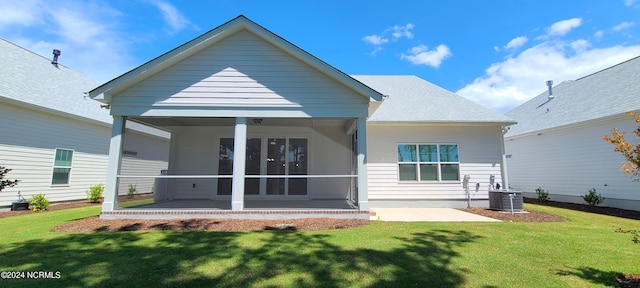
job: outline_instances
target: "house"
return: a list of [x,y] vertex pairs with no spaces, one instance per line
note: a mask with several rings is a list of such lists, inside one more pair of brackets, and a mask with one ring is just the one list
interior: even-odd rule
[[611,128],[618,128],[630,135],[637,127],[637,123],[625,113],[631,111],[638,113],[640,109],[640,56],[627,61],[573,81],[567,81],[555,86],[549,86],[549,90],[545,92],[505,114],[519,123],[511,127],[505,138],[506,154],[508,155],[509,183],[512,188],[523,191],[525,196],[536,198],[535,189],[539,187],[549,192],[551,200],[564,202],[585,203],[580,196],[587,194],[590,189],[594,189],[607,199],[600,205],[640,211],[640,183],[632,181],[631,176],[619,170],[625,161],[623,156],[614,150],[614,146],[603,140],[603,135],[611,135]]
[[150,213],[158,217],[182,217],[179,211],[119,211],[114,188],[120,180],[143,176],[136,172],[124,173],[118,164],[122,154],[121,144],[128,137],[120,132],[124,124],[133,121],[157,127],[172,133],[168,169],[164,175],[153,177],[157,180],[155,199],[160,205],[154,208],[204,208],[219,207],[231,213],[199,211],[201,217],[262,217],[304,217],[305,209],[315,209],[312,214],[330,217],[368,216],[370,207],[398,207],[421,206],[454,207],[466,205],[467,196],[463,183],[463,175],[470,175],[472,202],[486,205],[491,176],[501,182],[503,130],[514,121],[414,76],[397,76],[347,75],[245,17],[240,16],[90,91],[89,96],[108,105],[114,119],[105,199],[101,217],[141,217]]
[[[64,55],[55,55],[53,61],[0,38],[0,134],[0,165],[12,169],[7,178],[20,180],[19,185],[0,191],[0,207],[9,207],[13,201],[18,200],[18,191],[26,199],[35,194],[44,194],[52,202],[87,199],[86,192],[91,185],[105,184],[112,118],[106,109],[102,109],[98,102],[86,97],[85,92],[97,86],[92,81],[63,65]],[[132,170],[157,175],[168,166],[166,156],[169,145],[169,133],[131,122],[126,132],[129,140],[123,144],[122,166],[124,170]],[[119,194],[127,194],[129,184],[136,185],[137,193],[151,193],[154,185],[153,179],[124,179],[119,190]]]

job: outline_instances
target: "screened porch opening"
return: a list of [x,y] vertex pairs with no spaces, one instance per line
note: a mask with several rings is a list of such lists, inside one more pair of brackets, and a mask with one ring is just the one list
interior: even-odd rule
[[[239,153],[235,146],[235,118],[159,117],[130,117],[126,120],[159,128],[171,134],[167,170],[151,172],[121,168],[117,178],[119,182],[134,183],[145,180],[153,180],[153,203],[124,209],[199,209],[228,210],[232,209],[234,174],[234,161],[237,156],[244,157],[243,193],[244,209],[272,209],[276,210],[291,209],[358,209],[357,186],[358,178],[355,123],[356,119],[348,118],[313,119],[309,118],[247,118],[244,153]],[[126,195],[126,188],[119,184],[119,195]],[[125,132],[122,142],[126,143],[127,139]]]

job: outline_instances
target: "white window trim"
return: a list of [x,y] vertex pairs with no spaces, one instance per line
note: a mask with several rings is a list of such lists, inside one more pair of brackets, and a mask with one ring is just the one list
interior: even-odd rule
[[[53,187],[65,187],[70,186],[71,175],[73,164],[75,157],[75,151],[74,149],[64,148],[56,148],[54,149],[53,162],[51,172],[50,186]],[[70,166],[57,166],[55,165],[57,152],[59,150],[71,151],[72,154]],[[56,168],[60,168],[69,169],[69,175],[67,181],[67,183],[61,184],[53,184],[54,176],[54,171]]]
[[[457,143],[427,143],[412,142],[408,143],[397,143],[395,152],[396,154],[397,176],[398,183],[460,183],[461,179],[460,174],[460,145]],[[458,162],[442,162],[440,159],[440,145],[456,145],[458,148]],[[405,161],[401,162],[397,160],[398,156],[398,147],[401,145],[414,145],[416,148],[416,162],[409,161]],[[420,161],[419,149],[419,145],[436,145],[436,152],[437,162],[428,162]],[[420,168],[420,164],[437,164],[437,180],[421,180],[420,177],[421,173]],[[441,165],[444,164],[458,164],[458,175],[457,180],[442,180],[442,172]],[[414,164],[416,167],[416,180],[400,180],[400,164]]]

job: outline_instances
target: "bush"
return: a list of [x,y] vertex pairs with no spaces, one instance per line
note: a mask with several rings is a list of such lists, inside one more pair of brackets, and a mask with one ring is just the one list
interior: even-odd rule
[[129,184],[128,195],[127,193],[128,198],[133,198],[135,195],[137,191],[136,185],[132,184]]
[[550,200],[548,191],[546,191],[540,187],[538,187],[535,191],[537,195],[537,199],[542,202],[546,202]]
[[92,203],[98,203],[103,196],[104,186],[105,185],[99,184],[91,186],[87,192],[88,196],[88,200]]
[[595,188],[589,189],[589,193],[582,196],[583,200],[588,203],[590,207],[593,207],[598,205],[602,203],[605,199],[601,194],[597,193]]
[[32,206],[33,211],[37,212],[38,211],[43,211],[48,209],[50,205],[50,204],[48,200],[45,196],[44,194],[36,194],[31,197],[28,201],[31,206]]
[[11,180],[5,179],[5,175],[12,170],[2,166],[0,166],[0,191],[7,187],[12,187],[18,184],[19,180]]

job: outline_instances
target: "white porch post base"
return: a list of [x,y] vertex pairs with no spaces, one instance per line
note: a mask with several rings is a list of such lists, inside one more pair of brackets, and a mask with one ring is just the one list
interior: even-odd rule
[[246,157],[247,129],[247,119],[243,117],[236,118],[234,142],[233,174],[232,183],[232,210],[236,211],[240,210],[244,210],[244,193]]
[[358,179],[357,177],[358,185],[358,206],[359,210],[369,210],[368,191],[367,163],[367,144],[366,121],[366,117],[361,117],[357,119],[357,167]]
[[121,157],[122,153],[122,143],[126,118],[122,116],[113,116],[112,134],[110,142],[108,166],[107,171],[107,177],[104,189],[104,199],[102,205],[102,211],[112,211],[117,210],[118,204],[118,180],[117,176],[120,170]]
[[244,210],[244,201],[240,201],[236,202],[237,201],[232,201],[232,205],[231,207],[233,211],[240,211]]

